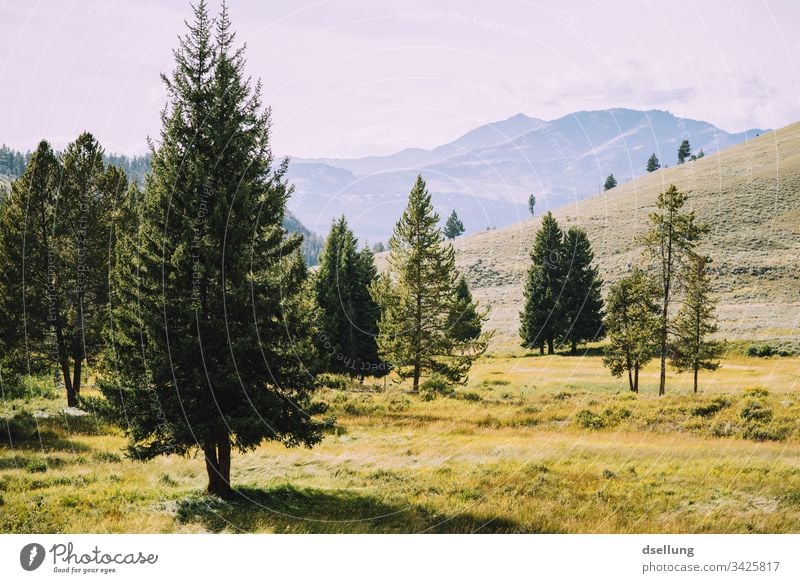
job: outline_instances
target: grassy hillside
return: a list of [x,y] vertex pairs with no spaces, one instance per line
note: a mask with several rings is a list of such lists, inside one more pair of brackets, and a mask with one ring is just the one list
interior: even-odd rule
[[[593,242],[597,261],[607,286],[625,274],[641,255],[635,239],[645,228],[658,193],[672,183],[690,194],[690,203],[701,220],[710,224],[712,229],[705,248],[712,257],[716,291],[719,296],[720,334],[727,338],[792,340],[800,324],[800,124],[789,126],[697,161],[663,169],[594,197],[560,208],[554,212],[563,227],[578,225],[586,229]],[[458,264],[483,304],[492,308],[489,326],[497,330],[497,346],[515,344],[525,271],[529,264],[528,253],[540,221],[538,217],[508,227],[463,238],[456,242]]]

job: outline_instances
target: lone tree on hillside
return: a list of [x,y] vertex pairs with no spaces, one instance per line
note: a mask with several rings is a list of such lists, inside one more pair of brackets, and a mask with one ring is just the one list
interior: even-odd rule
[[651,173],[658,170],[661,166],[660,162],[655,153],[654,152],[648,160],[646,168],[647,172]]
[[592,265],[594,257],[590,242],[586,233],[582,228],[571,227],[564,237],[562,254],[564,278],[563,291],[560,297],[565,329],[559,340],[571,344],[571,353],[577,353],[577,343],[596,340],[603,336],[603,302],[601,292],[602,281],[599,277],[597,268]]
[[312,445],[321,440],[323,425],[314,419],[325,407],[311,401],[314,378],[308,373],[318,356],[314,348],[316,311],[297,235],[288,236],[282,225],[290,189],[284,179],[289,161],[274,166],[269,143],[270,111],[262,107],[260,82],[252,86],[245,75],[244,49],[235,47],[226,3],[215,23],[210,19],[204,0],[194,7],[194,18],[176,51],[174,72],[164,80],[170,98],[163,112],[160,140],[152,151],[152,171],[147,178],[138,231],[124,242],[113,278],[113,327],[110,332],[112,377],[100,387],[127,422],[130,455],[146,460],[162,454],[188,454],[198,448],[203,452],[211,495],[230,496],[231,450],[250,451],[264,440],[278,440],[287,446]]
[[534,217],[535,213],[536,198],[534,194],[530,194],[528,198],[528,209],[532,217],[533,215]]
[[666,368],[669,340],[670,307],[673,301],[675,289],[683,283],[687,264],[695,258],[695,249],[699,236],[707,231],[706,225],[696,225],[694,211],[682,212],[687,199],[686,194],[679,191],[675,185],[671,185],[664,191],[659,194],[656,205],[657,211],[650,214],[650,229],[641,240],[644,244],[643,257],[652,266],[660,291],[660,318],[658,332],[660,367],[659,395],[665,395]]
[[698,389],[698,370],[716,370],[720,365],[719,360],[723,347],[722,343],[707,338],[717,331],[717,320],[715,312],[715,302],[711,295],[711,283],[706,269],[711,260],[705,256],[697,256],[687,265],[686,282],[686,297],[672,324],[675,338],[672,344],[671,364],[680,372],[688,370],[693,371],[693,384],[695,394]]
[[632,392],[639,392],[639,370],[650,361],[655,353],[659,321],[658,317],[659,307],[657,302],[659,290],[657,284],[640,269],[635,269],[630,275],[622,279],[612,287],[609,293],[605,325],[609,340],[603,360],[613,375],[618,377],[627,372],[629,387]]
[[318,270],[314,280],[317,303],[322,311],[320,322],[320,342],[327,357],[327,370],[363,380],[365,376],[382,376],[388,372],[388,366],[379,358],[376,341],[379,310],[369,293],[369,288],[377,277],[373,254],[367,247],[358,253],[356,239],[349,227],[344,216],[334,222],[322,253]]
[[446,222],[443,233],[447,239],[452,240],[464,233],[465,229],[455,210],[453,210]]
[[521,321],[520,332],[523,347],[533,348],[538,347],[542,355],[546,342],[549,354],[554,354],[554,343],[563,330],[564,318],[563,306],[560,299],[564,284],[563,234],[553,214],[549,211],[543,216],[541,226],[536,235],[531,254],[532,264],[528,271],[527,279],[524,291],[525,304],[520,316]]
[[3,201],[0,238],[0,264],[3,274],[2,291],[7,307],[3,312],[9,319],[3,325],[9,350],[14,354],[18,365],[25,362],[28,373],[38,371],[42,367],[56,366],[62,375],[68,406],[77,406],[83,375],[83,365],[92,362],[102,349],[102,330],[106,325],[109,296],[108,246],[113,244],[113,226],[116,209],[128,191],[128,180],[120,169],[103,164],[103,149],[91,134],[83,133],[66,148],[60,160],[47,142],[42,140],[21,176],[13,184],[10,195]]
[[412,378],[412,392],[418,392],[421,376],[425,373],[441,376],[449,381],[458,383],[465,382],[473,361],[484,352],[487,346],[488,336],[483,334],[476,338],[457,337],[458,327],[448,328],[454,313],[463,312],[457,292],[457,274],[452,245],[446,244],[438,226],[439,217],[434,211],[423,177],[419,176],[410,193],[408,204],[389,242],[388,272],[381,275],[371,289],[374,299],[381,309],[378,342],[381,356],[390,363],[401,379]]
[[614,177],[613,173],[606,178],[604,185],[604,190],[607,191],[617,186],[617,181]]
[[691,147],[689,141],[686,139],[681,142],[678,152],[677,164],[683,164],[686,160],[690,158],[691,154]]

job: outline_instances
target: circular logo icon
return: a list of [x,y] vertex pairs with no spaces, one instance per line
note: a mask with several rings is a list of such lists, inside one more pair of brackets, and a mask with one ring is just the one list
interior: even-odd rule
[[20,563],[23,569],[27,571],[33,571],[40,567],[44,560],[46,555],[44,547],[37,543],[30,543],[23,547],[20,553]]

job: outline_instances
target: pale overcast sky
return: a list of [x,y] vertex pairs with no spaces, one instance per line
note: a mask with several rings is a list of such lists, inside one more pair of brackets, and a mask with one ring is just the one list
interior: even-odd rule
[[[232,0],[231,11],[240,41],[247,41],[249,72],[263,80],[266,100],[273,108],[274,150],[284,155],[349,157],[388,153],[410,146],[432,147],[450,140],[475,126],[519,113],[548,120],[578,110],[621,107],[665,109],[682,116],[709,121],[728,131],[781,126],[800,120],[800,35],[800,3],[795,0],[756,1],[530,2],[519,0],[427,2],[421,0],[256,2]],[[157,137],[164,94],[158,73],[172,70],[171,51],[190,11],[188,1],[57,0],[0,0],[0,141],[28,150],[43,136],[60,148],[83,130],[93,131],[109,152],[144,152],[146,136]]]

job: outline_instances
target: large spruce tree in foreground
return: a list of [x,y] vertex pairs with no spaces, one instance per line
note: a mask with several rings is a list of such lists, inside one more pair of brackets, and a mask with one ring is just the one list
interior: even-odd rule
[[41,142],[22,175],[13,183],[11,195],[3,202],[0,238],[0,264],[3,274],[2,284],[5,348],[18,366],[28,373],[51,367],[58,368],[69,406],[77,406],[83,377],[84,364],[91,364],[102,348],[102,333],[107,317],[109,272],[108,267],[109,247],[115,243],[112,236],[115,213],[126,193],[128,183],[123,171],[103,164],[103,149],[91,134],[83,133],[66,148],[59,160],[47,142]]
[[314,282],[317,302],[322,311],[320,325],[320,343],[327,357],[327,370],[362,379],[367,376],[383,377],[388,371],[388,365],[379,358],[376,339],[379,310],[369,292],[369,288],[377,277],[377,273],[372,252],[366,248],[358,253],[356,239],[348,225],[344,216],[334,222],[325,243],[318,270]]
[[389,242],[388,272],[382,275],[372,287],[373,296],[381,309],[378,344],[382,357],[389,362],[401,378],[412,378],[412,391],[417,392],[422,374],[438,375],[451,382],[465,382],[471,364],[487,347],[488,336],[465,337],[448,327],[461,302],[456,292],[457,275],[453,246],[446,244],[439,226],[439,217],[434,211],[423,177],[419,175],[409,197],[408,204]]
[[245,76],[243,50],[236,48],[225,4],[215,24],[201,0],[195,8],[194,20],[175,53],[175,71],[164,79],[169,96],[159,143],[153,149],[153,171],[147,178],[138,231],[120,247],[114,283],[112,342],[114,373],[103,389],[107,398],[114,401],[127,420],[131,455],[146,459],[168,453],[187,454],[199,448],[205,456],[209,493],[230,496],[231,449],[250,450],[265,440],[277,440],[288,446],[316,444],[321,437],[321,427],[314,417],[322,408],[310,401],[314,381],[305,366],[314,362],[314,304],[297,236],[288,236],[282,226],[290,188],[285,184],[286,161],[274,168],[269,142],[270,112],[261,105],[260,84],[253,87]]

